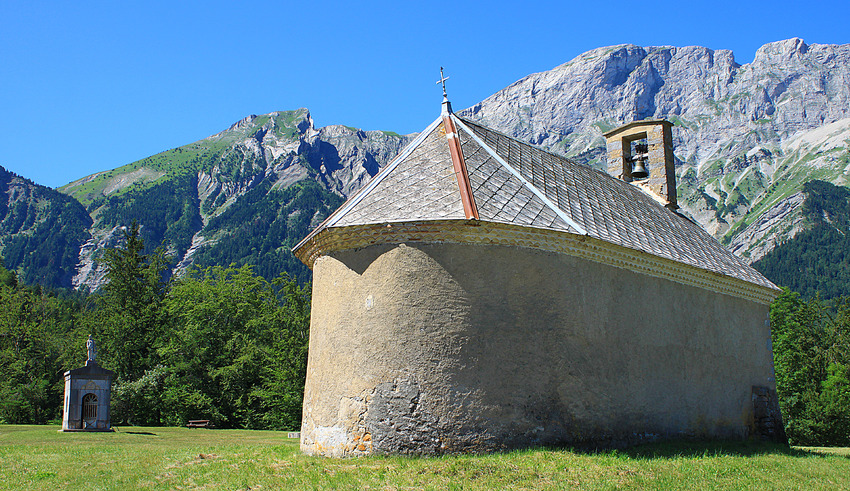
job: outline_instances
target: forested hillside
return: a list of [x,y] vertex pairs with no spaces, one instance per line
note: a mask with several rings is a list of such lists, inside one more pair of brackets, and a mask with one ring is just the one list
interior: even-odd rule
[[20,279],[27,284],[70,287],[75,273],[81,247],[90,237],[89,231],[92,221],[83,206],[76,200],[52,189],[32,182],[0,167],[0,249],[5,266],[20,273]]
[[266,182],[261,183],[220,214],[210,219],[200,234],[217,238],[214,242],[196,252],[193,258],[195,264],[202,267],[234,264],[239,266],[252,265],[257,273],[266,278],[274,278],[284,271],[304,279],[310,278],[310,270],[291,253],[291,249],[325,218],[343,203],[343,198],[327,191],[314,181],[305,179],[284,189],[270,189],[271,183]]
[[819,294],[823,300],[850,295],[850,230],[850,188],[838,186],[822,181],[814,180],[803,184],[802,188],[805,198],[802,207],[804,230],[779,245],[752,265],[776,284],[787,287],[809,299]]
[[291,254],[291,247],[342,203],[345,195],[365,184],[410,139],[390,132],[360,130],[338,125],[315,129],[307,109],[245,117],[226,130],[197,142],[160,153],[116,169],[82,178],[59,189],[81,201],[92,217],[91,238],[80,250],[74,286],[95,289],[104,282],[103,252],[121,241],[122,230],[135,220],[141,225],[140,234],[150,249],[163,245],[174,259],[171,272],[180,273],[194,264],[205,266],[252,265],[257,273],[270,281],[284,271],[309,280],[309,270]]
[[143,188],[130,189],[120,195],[106,197],[99,202],[103,204],[98,208],[97,221],[99,226],[111,229],[115,227],[126,226],[134,220],[144,224],[141,233],[146,243],[155,247],[163,243],[170,247],[177,255],[185,254],[191,245],[193,235],[201,225],[198,197],[195,191],[197,184],[197,176],[187,173],[177,173],[169,179],[160,181]]

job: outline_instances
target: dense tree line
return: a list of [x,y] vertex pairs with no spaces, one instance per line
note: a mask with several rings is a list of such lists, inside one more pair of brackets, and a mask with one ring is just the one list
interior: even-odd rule
[[79,356],[83,345],[75,346],[70,341],[77,329],[81,315],[83,301],[81,296],[71,294],[64,297],[35,286],[26,286],[19,283],[15,274],[0,266],[0,364],[3,368],[3,375],[0,379],[0,422],[41,423],[57,418],[63,388],[60,379],[63,366]]
[[[201,218],[201,210],[210,213],[225,202],[227,194],[218,189],[200,204],[197,194],[197,176],[188,174],[174,176],[148,187],[128,190],[123,194],[109,197],[98,217],[99,223],[111,227],[124,225],[136,219],[142,226],[140,232],[145,244],[163,244],[181,257],[191,245],[194,234],[200,231],[202,235],[213,240],[196,250],[193,259],[194,264],[203,267],[234,264],[238,266],[251,265],[256,273],[270,281],[284,272],[305,280],[310,278],[310,270],[291,253],[291,248],[343,202],[343,198],[328,191],[312,180],[304,180],[281,189],[274,187],[274,182],[262,180],[218,214],[211,216],[205,226]],[[248,165],[251,161],[242,162],[243,156],[233,162]]]
[[292,277],[283,274],[271,282],[256,274],[250,266],[197,269],[180,278],[165,279],[169,261],[162,248],[147,253],[137,223],[125,231],[125,244],[107,252],[108,283],[93,295],[50,292],[19,284],[15,275],[0,266],[0,363],[9,370],[0,381],[0,423],[44,423],[59,419],[63,392],[63,371],[84,365],[84,340],[92,333],[99,344],[98,363],[117,373],[113,389],[113,424],[180,425],[188,419],[211,419],[220,427],[292,429],[300,423],[309,321],[309,292]]
[[758,270],[776,284],[785,286],[807,298],[813,298],[818,294],[824,299],[833,299],[850,294],[850,189],[822,181],[813,180],[804,184],[802,189],[806,196],[802,208],[805,230],[776,247],[753,265]]
[[798,293],[786,290],[771,306],[771,320],[777,391],[787,434],[791,443],[798,445],[827,445],[850,446],[850,298],[842,298],[829,302],[821,300],[818,296],[804,301]]
[[802,190],[805,194],[802,210],[805,229],[775,248],[753,266],[774,282],[788,288],[771,306],[771,318],[777,389],[787,434],[792,443],[806,445],[850,445],[850,236],[850,189],[822,181],[814,180],[804,184]]

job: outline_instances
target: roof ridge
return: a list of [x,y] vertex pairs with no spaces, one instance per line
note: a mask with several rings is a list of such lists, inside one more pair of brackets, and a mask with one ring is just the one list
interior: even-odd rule
[[450,153],[453,169],[458,186],[466,218],[479,220],[479,213],[470,182],[467,168],[455,125],[451,117],[452,112],[445,112],[441,116]]
[[[562,154],[553,151],[541,146],[534,144],[528,142],[494,129],[472,121],[468,119],[454,115],[459,119],[470,125],[478,127],[529,147],[535,150],[565,161],[571,164],[576,165],[593,172],[602,175],[616,179],[608,173],[577,161]],[[637,186],[632,186],[642,190],[643,194],[647,194],[646,192]]]
[[[533,149],[582,168],[583,170],[595,173],[618,182],[624,183],[631,188],[639,191],[642,195],[652,199],[658,204],[657,196],[653,193],[648,192],[640,186],[631,183],[627,183],[610,175],[608,173],[583,164],[575,160],[537,145],[532,144],[502,132],[475,122],[467,118],[459,116],[453,113],[452,116],[456,117],[468,133],[470,129],[467,124],[495,134]],[[701,225],[678,210],[672,210],[666,207],[664,208],[679,218],[689,222],[691,227],[707,235],[716,241]],[[730,254],[743,264],[751,268],[744,260],[730,251]],[[482,140],[473,134],[473,136],[477,141]],[[728,249],[720,244],[723,249],[728,251]],[[489,150],[489,146],[483,145]],[[561,208],[556,206],[557,210]]]
[[332,226],[374,189],[384,179],[414,150],[439,126],[442,118],[437,118],[424,130],[406,147],[398,154],[396,158],[371,180],[359,191],[353,196],[339,209],[339,213],[335,213],[329,216],[326,226]]
[[570,158],[538,145],[533,144],[489,127],[486,127],[467,118],[461,117],[453,114],[456,118],[461,120],[468,125],[475,126],[517,142],[535,149],[539,151],[569,162],[576,165],[580,165],[597,172],[607,175],[608,174],[580,163]]
[[308,235],[292,248],[294,250],[299,248],[313,237],[326,228],[333,226],[337,222],[359,203],[409,155],[437,128],[442,121],[442,117],[438,117],[427,127],[409,144],[384,168],[362,188],[352,196],[338,209],[332,213]]
[[[461,119],[452,114],[451,116],[455,118],[459,126],[465,131],[488,153],[501,165],[513,175],[520,180],[521,183],[541,200],[548,207],[571,227],[577,231],[582,235],[588,235],[588,232],[573,219],[570,214],[551,201],[545,194],[527,179],[516,169],[512,166],[468,127]],[[524,145],[530,146],[529,144],[516,140],[518,142]]]
[[[470,125],[480,128],[521,144],[525,145],[538,151],[581,167],[595,173],[616,179],[616,177],[612,176],[606,172],[581,163],[573,159],[538,145],[527,142],[520,139],[494,129],[475,122],[467,118],[456,116],[457,118]],[[625,183],[637,189],[643,194],[657,201],[659,200],[660,196],[636,183]],[[694,222],[675,210],[670,211],[692,222]]]

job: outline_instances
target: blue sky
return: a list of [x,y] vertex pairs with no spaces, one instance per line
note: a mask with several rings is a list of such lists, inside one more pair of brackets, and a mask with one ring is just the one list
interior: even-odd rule
[[109,169],[209,136],[247,115],[308,107],[317,126],[337,124],[407,133],[419,131],[438,115],[441,92],[436,84],[440,66],[446,67],[448,93],[456,109],[468,107],[528,74],[548,70],[592,48],[617,44],[700,46],[733,50],[739,63],[750,63],[759,45],[796,36],[811,44],[842,44],[850,42],[850,10],[844,1],[774,2],[723,1],[589,2],[439,2],[341,2],[309,1],[197,2],[121,1],[43,2],[2,0],[0,10],[0,165],[40,184],[56,187],[86,175]]

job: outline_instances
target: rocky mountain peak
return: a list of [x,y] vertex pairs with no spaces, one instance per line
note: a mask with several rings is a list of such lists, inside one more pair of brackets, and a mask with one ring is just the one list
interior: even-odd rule
[[[73,280],[75,286],[88,286],[94,290],[103,279],[103,267],[98,260],[99,255],[119,238],[121,227],[136,219],[140,222],[146,243],[159,244],[164,241],[176,264],[175,274],[190,267],[198,254],[213,254],[217,243],[235,231],[228,229],[234,223],[244,226],[244,221],[221,218],[257,213],[252,211],[260,201],[272,209],[274,200],[295,184],[304,181],[319,182],[325,193],[323,200],[331,202],[360,188],[412,138],[389,132],[369,131],[338,125],[315,128],[310,112],[304,108],[291,111],[281,111],[242,118],[227,129],[197,142],[164,152],[116,169],[78,180],[60,189],[84,202],[95,221],[90,238],[81,248],[77,273]],[[299,218],[300,210],[288,210],[291,215],[283,218],[283,229],[289,230],[288,222],[299,223],[298,233],[308,233],[306,227],[321,216],[313,209],[310,216]],[[270,239],[261,246],[273,248],[275,254],[290,254]],[[314,197],[302,199],[311,207],[318,206]],[[271,217],[253,217],[257,223],[266,223]],[[302,191],[312,196],[313,191]]]
[[230,126],[226,131],[232,131],[251,126],[256,119],[257,115],[252,114],[238,121]]
[[754,62],[773,62],[785,60],[789,60],[793,58],[800,58],[806,54],[808,50],[808,45],[801,38],[793,38],[765,44],[756,51]]
[[223,139],[236,140],[250,134],[252,136],[260,132],[264,134],[275,128],[281,129],[288,128],[291,134],[303,134],[313,131],[313,121],[309,110],[305,108],[301,108],[291,111],[279,111],[261,115],[250,115],[238,121],[225,130],[209,137],[204,140],[216,140]]
[[[731,51],[695,46],[678,47],[666,46],[644,47],[628,44],[597,48],[551,70],[529,75],[466,110],[462,114],[521,139],[544,146],[602,170],[606,167],[603,133],[626,122],[648,118],[663,118],[675,123],[673,135],[680,182],[680,203],[718,238],[731,241],[768,209],[757,205],[763,199],[775,204],[799,192],[799,187],[780,185],[789,175],[803,173],[801,165],[818,154],[784,154],[783,143],[803,132],[808,132],[850,116],[850,45],[808,45],[801,39],[795,38],[762,45],[751,63],[739,65]],[[836,159],[823,164],[837,181],[844,171]],[[740,253],[750,255],[749,240]],[[771,223],[782,223],[784,217],[773,217]],[[772,246],[759,247],[759,255]]]

